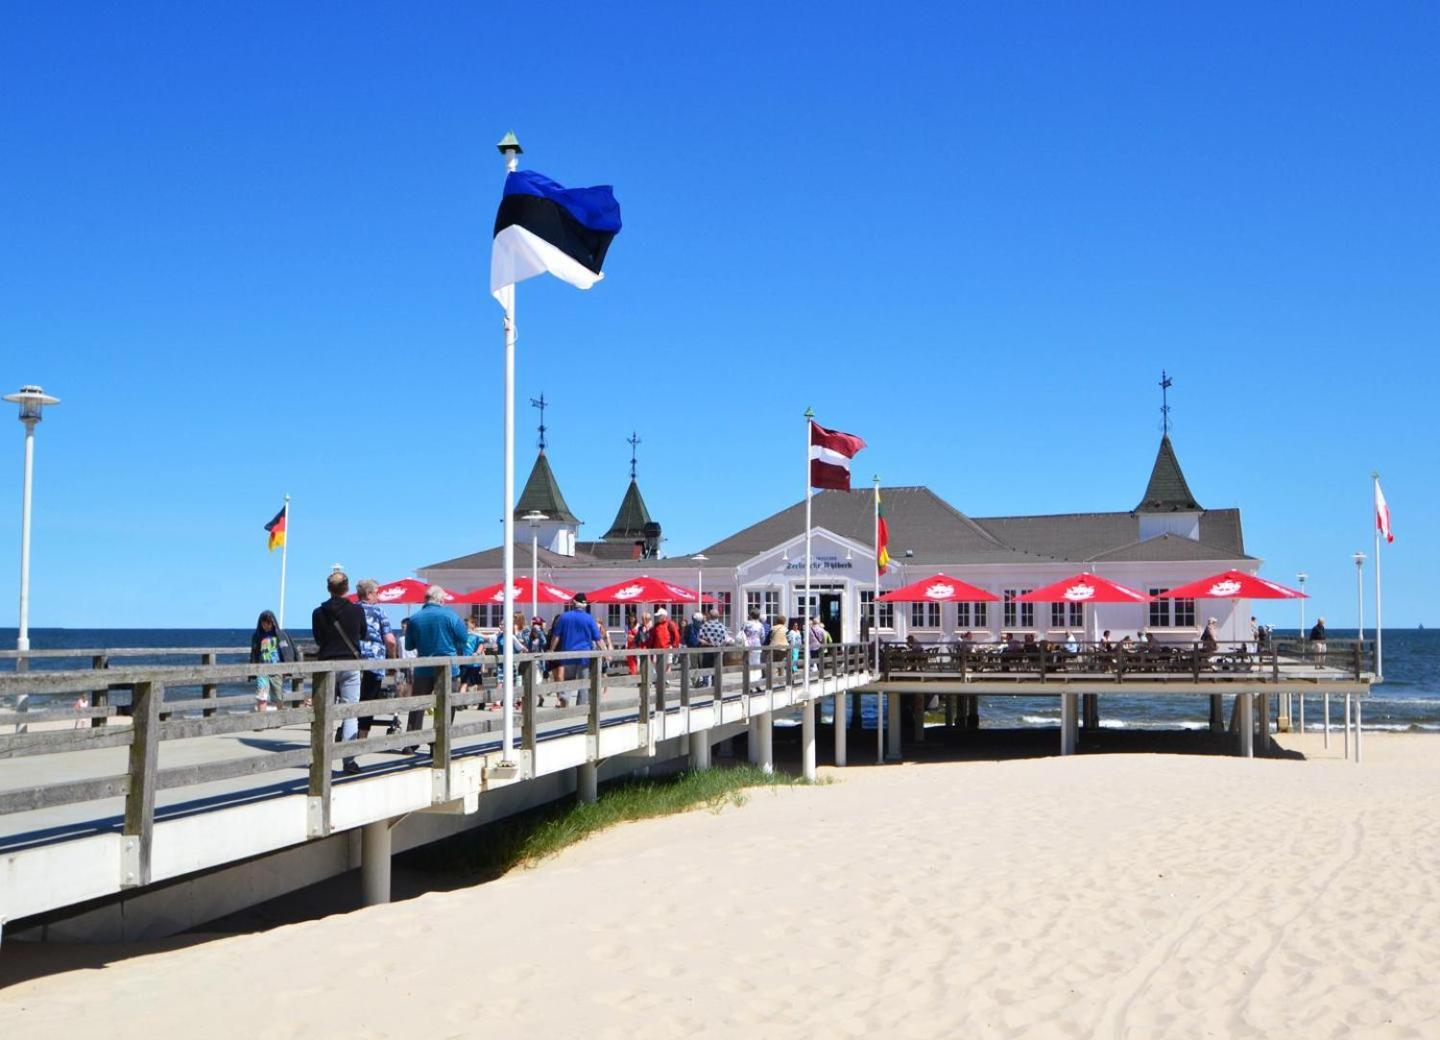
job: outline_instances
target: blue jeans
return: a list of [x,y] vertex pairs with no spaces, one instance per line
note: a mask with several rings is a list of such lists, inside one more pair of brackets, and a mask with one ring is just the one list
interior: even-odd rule
[[[357,671],[336,672],[336,698],[338,703],[347,704],[357,704],[360,699],[361,673]],[[341,721],[339,741],[350,741],[356,738],[358,727],[358,718],[350,717]]]

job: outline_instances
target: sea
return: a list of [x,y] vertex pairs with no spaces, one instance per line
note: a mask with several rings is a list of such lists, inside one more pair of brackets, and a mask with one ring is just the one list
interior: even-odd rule
[[[1366,730],[1440,733],[1440,629],[1386,629],[1384,633],[1384,682],[1375,687],[1363,710]],[[90,629],[40,628],[31,630],[31,649],[46,649],[230,647],[248,648],[251,629]],[[1208,727],[1208,703],[1200,697],[1136,698],[1106,695],[1101,700],[1102,727],[1145,729],[1203,729]],[[1059,727],[1059,703],[1053,698],[989,697],[982,703],[982,728]],[[139,655],[115,660],[114,665],[200,663],[195,659]],[[88,656],[82,659],[46,659],[33,662],[34,670],[90,666]],[[1316,695],[1307,706],[1307,728],[1321,728],[1320,698]],[[866,729],[874,727],[875,697],[862,697],[861,708]],[[0,628],[0,646],[14,647],[17,630]],[[1354,639],[1356,630],[1329,629],[1332,640]],[[290,629],[297,641],[308,641],[309,631]],[[0,672],[14,671],[14,660],[0,660]],[[1298,632],[1276,629],[1277,638],[1295,637]],[[225,662],[244,660],[246,653],[220,659]],[[1339,698],[1332,698],[1332,709],[1339,718]],[[221,690],[222,694],[242,692],[242,687]]]

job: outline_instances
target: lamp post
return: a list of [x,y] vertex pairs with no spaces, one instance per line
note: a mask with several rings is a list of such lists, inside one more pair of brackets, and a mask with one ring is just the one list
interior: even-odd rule
[[532,536],[532,609],[531,616],[532,620],[538,613],[538,530],[540,523],[549,519],[547,515],[532,509],[522,517],[529,525]]
[[[21,564],[17,650],[23,652],[30,650],[28,632],[30,531],[31,525],[34,445],[35,426],[41,421],[44,406],[59,404],[59,399],[44,393],[41,387],[27,384],[14,394],[5,395],[4,400],[19,405],[19,419],[25,425],[21,539]],[[28,667],[28,661],[22,658],[16,664],[21,668]]]
[[1303,642],[1306,636],[1305,601],[1303,597],[1305,585],[1308,579],[1308,573],[1304,572],[1299,572],[1296,577],[1302,597],[1297,600],[1299,611],[1299,630],[1298,639]]
[[692,561],[697,563],[697,594],[696,608],[699,612],[704,613],[702,602],[703,600],[703,566],[709,559],[705,554],[700,553],[691,557]]
[[[20,653],[16,663],[17,671],[28,669],[28,659],[25,655],[30,649],[28,630],[30,531],[31,524],[34,442],[35,426],[40,422],[45,405],[58,405],[59,399],[44,393],[41,387],[34,385],[25,385],[17,393],[5,395],[4,399],[19,406],[19,419],[25,425],[21,537],[21,562],[17,648]],[[23,693],[17,696],[16,712],[25,712],[28,707],[28,697]],[[26,732],[26,727],[17,724],[16,733]]]
[[1367,556],[1362,552],[1355,552],[1352,557],[1356,567],[1357,587],[1357,634],[1363,653],[1364,631],[1363,580],[1363,567]]

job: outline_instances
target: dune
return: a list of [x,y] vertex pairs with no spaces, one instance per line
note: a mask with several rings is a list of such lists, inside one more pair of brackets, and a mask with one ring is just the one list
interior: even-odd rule
[[685,1037],[1434,1037],[1440,1034],[1440,829],[1435,818],[1440,768],[1433,736],[1367,734],[1367,763],[1357,768],[1310,736],[1287,738],[1309,761],[1136,754],[914,764],[832,771],[833,785],[752,792],[744,805],[627,825],[486,885],[29,979],[0,991],[0,1031],[7,1035],[246,1038],[527,1036],[633,1039]]

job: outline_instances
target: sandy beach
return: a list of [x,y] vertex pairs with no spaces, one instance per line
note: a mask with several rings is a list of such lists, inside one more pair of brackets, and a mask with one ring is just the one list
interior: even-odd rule
[[1146,755],[952,762],[832,771],[835,784],[752,793],[745,805],[628,825],[489,884],[248,935],[227,937],[15,982],[0,993],[0,1033],[7,1035],[250,1038],[531,1036],[624,1038],[723,1037],[1437,1037],[1440,1029],[1440,876],[1440,743],[1425,735],[1367,735],[1365,766],[1340,761],[1337,741],[1327,753],[1316,736],[1286,738],[1311,761]]

